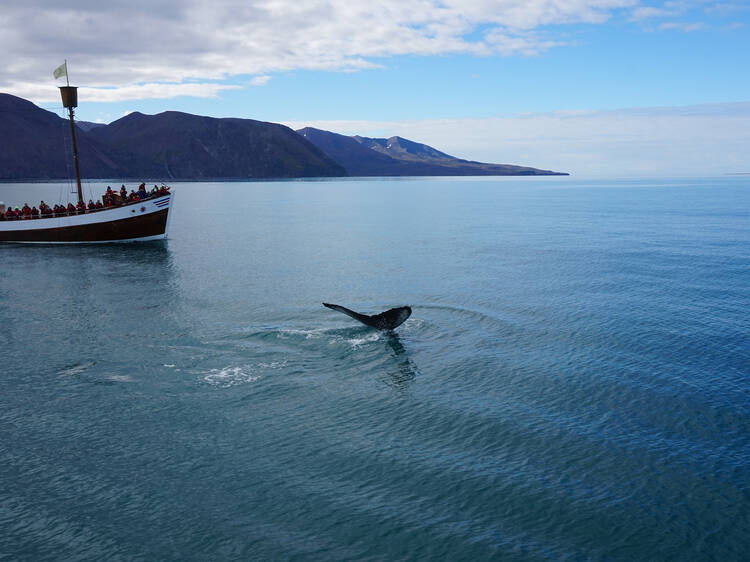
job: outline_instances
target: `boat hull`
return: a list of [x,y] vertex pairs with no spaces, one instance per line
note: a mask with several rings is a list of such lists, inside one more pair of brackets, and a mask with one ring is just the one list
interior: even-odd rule
[[81,215],[0,222],[0,242],[57,244],[130,242],[165,239],[168,235],[169,215],[174,194],[169,195],[119,207],[86,213]]

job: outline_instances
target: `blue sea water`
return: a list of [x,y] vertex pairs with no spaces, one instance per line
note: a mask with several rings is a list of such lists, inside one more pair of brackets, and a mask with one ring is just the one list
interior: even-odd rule
[[[747,560],[750,542],[750,177],[729,177],[701,180],[582,180],[574,178],[471,178],[177,184],[170,239],[164,243],[93,246],[0,246],[0,351],[0,560]],[[321,306],[323,300],[370,313],[409,303],[414,315],[393,334],[378,333]],[[0,185],[0,199],[15,203],[56,200],[66,184]]]

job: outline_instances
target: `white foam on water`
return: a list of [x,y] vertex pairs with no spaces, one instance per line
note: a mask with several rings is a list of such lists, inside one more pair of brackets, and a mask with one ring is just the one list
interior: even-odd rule
[[413,329],[421,329],[427,326],[425,320],[418,318],[410,318],[402,325],[401,330],[402,331]]
[[289,362],[285,360],[283,361],[276,361],[268,363],[260,363],[257,365],[261,368],[266,369],[277,369],[285,367],[288,363]]
[[380,333],[376,332],[359,338],[346,339],[346,341],[353,347],[358,347],[361,345],[377,341],[381,339]]
[[312,330],[290,329],[280,329],[277,334],[277,338],[283,339],[287,339],[291,337],[302,336],[306,339],[312,339],[319,338],[323,336],[326,330],[318,329]]
[[252,383],[261,377],[252,373],[250,368],[246,367],[236,366],[234,367],[226,367],[222,369],[212,369],[208,374],[203,377],[204,381],[214,386],[222,388],[226,388],[242,384]]
[[163,364],[164,367],[173,368],[176,366],[173,364]]
[[118,382],[134,382],[134,380],[131,376],[127,375],[112,375],[107,377],[107,380]]

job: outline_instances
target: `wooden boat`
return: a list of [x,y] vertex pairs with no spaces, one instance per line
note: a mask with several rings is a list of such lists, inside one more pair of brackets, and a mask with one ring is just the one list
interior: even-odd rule
[[[174,194],[167,188],[154,195],[135,201],[116,206],[61,215],[11,220],[0,220],[0,242],[33,243],[95,243],[128,242],[158,240],[167,238],[171,206],[174,200]],[[69,85],[60,87],[63,106],[68,109],[69,115],[79,206],[84,204],[80,177],[73,110],[77,105],[77,88]]]
[[122,206],[90,211],[80,214],[29,219],[5,220],[0,222],[0,242],[43,243],[95,243],[144,241],[164,239],[167,235],[169,224],[169,212],[174,196],[170,192],[168,195],[146,199]]

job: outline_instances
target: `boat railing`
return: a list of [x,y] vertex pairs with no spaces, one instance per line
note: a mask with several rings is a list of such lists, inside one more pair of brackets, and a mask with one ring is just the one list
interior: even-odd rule
[[166,193],[151,195],[142,199],[132,201],[128,201],[105,207],[90,209],[88,208],[71,212],[66,211],[61,213],[40,214],[16,217],[10,217],[4,216],[0,217],[0,222],[6,221],[10,222],[14,221],[35,220],[76,216],[95,213],[129,206],[171,195],[171,191],[167,191]]

